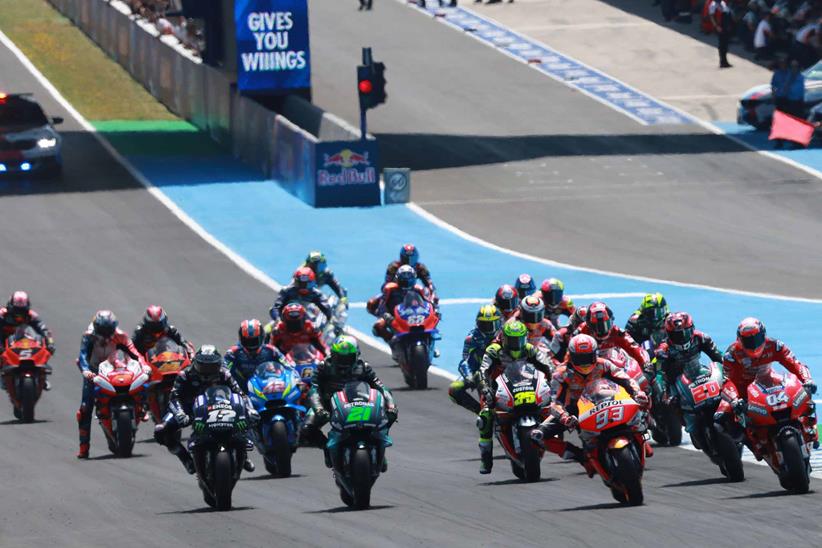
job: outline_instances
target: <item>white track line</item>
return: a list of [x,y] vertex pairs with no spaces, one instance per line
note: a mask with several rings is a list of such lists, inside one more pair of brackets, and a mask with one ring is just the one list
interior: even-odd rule
[[[647,293],[635,292],[628,292],[624,293],[601,293],[579,294],[569,294],[568,298],[584,301],[606,300],[624,298],[635,298],[644,297]],[[450,298],[440,299],[438,303],[440,306],[470,304],[489,304],[492,300],[491,296],[484,298]],[[354,302],[349,304],[349,308],[360,309],[365,309],[367,302]]]

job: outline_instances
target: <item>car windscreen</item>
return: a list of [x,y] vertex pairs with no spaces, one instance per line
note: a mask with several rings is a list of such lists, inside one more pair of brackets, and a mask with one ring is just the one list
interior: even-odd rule
[[15,97],[9,97],[0,102],[0,127],[18,126],[33,127],[43,126],[48,124],[48,120],[39,105],[27,99]]

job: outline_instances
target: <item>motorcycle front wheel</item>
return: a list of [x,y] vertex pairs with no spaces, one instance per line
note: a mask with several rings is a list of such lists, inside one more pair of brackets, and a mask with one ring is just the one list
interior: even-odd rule
[[128,409],[122,409],[117,412],[115,419],[117,428],[115,433],[116,441],[116,456],[122,458],[129,458],[132,454],[135,438],[132,428],[132,412]]
[[213,489],[216,501],[216,509],[223,511],[229,510],[232,505],[233,475],[231,457],[229,451],[221,451],[215,454],[213,475],[214,479]]
[[371,462],[368,450],[367,448],[359,448],[354,453],[351,460],[351,484],[353,492],[353,506],[357,509],[365,509],[369,508],[372,482],[371,481]]
[[809,474],[808,465],[803,453],[799,434],[783,436],[778,443],[782,453],[783,459],[783,471],[780,475],[781,484],[786,489],[798,494],[804,494],[808,492],[809,488]]
[[21,420],[25,423],[30,423],[34,421],[34,411],[36,400],[36,380],[32,377],[24,377],[20,385],[20,394],[19,398],[21,410]]

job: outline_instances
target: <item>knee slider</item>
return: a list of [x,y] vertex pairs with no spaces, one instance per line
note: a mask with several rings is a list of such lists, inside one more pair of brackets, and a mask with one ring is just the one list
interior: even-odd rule
[[450,398],[454,403],[458,402],[457,398],[459,397],[459,394],[465,390],[465,384],[463,380],[458,380],[451,383],[449,387],[448,394]]

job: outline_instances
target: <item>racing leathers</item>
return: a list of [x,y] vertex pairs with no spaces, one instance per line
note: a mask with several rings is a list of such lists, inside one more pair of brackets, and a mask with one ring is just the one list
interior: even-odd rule
[[[544,445],[546,449],[565,458],[573,458],[583,462],[581,449],[568,442],[563,441],[562,436],[566,429],[574,428],[578,414],[577,403],[585,388],[588,384],[602,378],[607,378],[623,387],[633,397],[642,392],[639,386],[622,368],[603,358],[597,358],[597,363],[589,374],[583,376],[574,369],[567,359],[557,367],[551,382],[553,400],[550,407],[550,415],[538,428],[542,432]],[[588,470],[590,476],[592,471]]]
[[640,310],[636,310],[629,318],[626,323],[625,330],[637,343],[641,345],[646,341],[650,341],[655,345],[659,342],[665,339],[666,335],[663,326],[658,323],[654,323],[653,319],[647,316],[642,314]]
[[181,429],[190,424],[194,400],[209,388],[215,386],[226,386],[231,392],[241,395],[250,418],[254,419],[258,414],[253,408],[244,391],[227,368],[221,367],[217,374],[206,377],[197,372],[192,365],[181,371],[175,380],[169,399],[168,410],[163,419],[162,423],[155,428],[155,438],[158,443],[166,446],[171,453],[177,456],[190,473],[195,472],[192,458],[185,446],[181,442]]
[[93,377],[97,374],[99,365],[117,351],[122,351],[131,358],[140,362],[144,368],[149,370],[133,343],[127,334],[118,328],[111,337],[107,338],[94,334],[94,328],[91,323],[82,337],[79,355],[76,363],[84,378],[83,383],[81,403],[76,415],[79,428],[80,455],[87,456],[90,442],[90,431],[94,401],[94,388]]
[[2,332],[3,341],[16,332],[18,328],[25,325],[29,326],[44,339],[48,350],[53,356],[55,348],[53,336],[51,332],[43,321],[35,311],[29,310],[27,316],[22,321],[18,321],[9,311],[7,307],[0,307],[0,328]]
[[[560,328],[559,320],[561,316],[571,317],[575,313],[576,308],[571,298],[564,295],[561,301],[558,305],[545,305],[545,318],[550,321],[556,329]],[[539,297],[543,296],[540,291],[534,294]]]
[[287,366],[284,356],[281,351],[272,345],[263,345],[258,349],[256,353],[251,353],[241,345],[237,344],[229,348],[225,353],[223,358],[225,363],[225,367],[238,384],[242,394],[246,394],[248,380],[253,376],[258,366],[267,362],[277,362]]
[[475,326],[464,339],[462,358],[457,368],[462,378],[454,381],[449,387],[449,396],[452,401],[475,414],[480,413],[480,403],[466,392],[471,389],[479,389],[479,381],[480,367],[486,349],[495,337],[493,333],[485,333]]
[[172,340],[177,344],[187,349],[190,354],[193,354],[193,349],[191,345],[174,326],[168,325],[165,330],[159,331],[152,331],[145,326],[142,322],[136,327],[132,336],[132,340],[137,350],[143,355],[153,348],[160,339],[164,338],[168,338]]
[[[780,340],[766,337],[763,350],[757,358],[749,356],[742,345],[738,340],[733,342],[727,349],[723,357],[723,367],[725,382],[722,391],[722,400],[717,409],[714,420],[722,425],[734,428],[732,420],[735,411],[741,411],[747,401],[747,393],[748,387],[755,379],[758,373],[770,367],[772,363],[777,362],[794,375],[805,385],[812,385],[811,375],[807,367],[797,359],[791,350]],[[813,439],[817,441],[816,424],[815,414],[810,419],[813,426]]]
[[326,298],[318,288],[300,289],[293,283],[280,290],[274,303],[270,309],[269,313],[272,320],[279,321],[283,308],[291,302],[299,302],[305,305],[310,303],[316,305],[323,315],[324,314],[330,323],[333,319],[333,312]]
[[[321,272],[315,272],[317,288],[320,289],[324,286],[328,286],[336,295],[341,300],[347,297],[347,290],[340,284],[335,275],[330,269],[326,269]],[[305,263],[302,266],[311,268],[311,264]]]
[[[414,267],[417,277],[431,293],[434,297],[436,294],[436,289],[433,283],[429,269],[422,263],[418,262]],[[386,269],[384,285],[394,281],[396,274],[400,267],[404,264],[398,260],[395,260],[388,265]]]
[[492,410],[495,405],[495,398],[496,378],[504,372],[511,364],[524,361],[530,364],[550,378],[552,373],[551,369],[553,365],[550,358],[546,352],[538,347],[526,342],[519,357],[515,358],[498,343],[493,343],[487,347],[480,366],[480,378],[481,408],[477,422],[479,433],[479,446],[481,458],[481,473],[489,473],[493,464],[493,427]]
[[280,350],[283,354],[287,354],[296,345],[305,344],[312,345],[325,356],[328,352],[328,348],[322,339],[321,334],[315,330],[312,323],[306,320],[302,330],[298,332],[289,331],[286,326],[285,322],[280,321],[275,325],[270,334],[269,344]]
[[619,348],[623,350],[632,358],[637,361],[640,366],[649,378],[653,379],[653,372],[650,367],[650,358],[647,352],[626,332],[617,326],[613,326],[608,334],[603,338],[597,337],[593,330],[585,323],[583,322],[574,334],[584,334],[589,335],[597,339],[598,345],[600,351],[606,350],[610,348]]
[[710,336],[700,331],[694,331],[690,344],[686,349],[679,348],[666,339],[655,349],[652,365],[655,372],[655,396],[662,400],[670,398],[669,388],[682,373],[685,365],[703,353],[714,362],[721,363],[723,357]]
[[403,302],[409,291],[414,291],[420,295],[425,300],[430,302],[430,299],[425,288],[418,286],[411,287],[407,289],[403,289],[395,282],[391,282],[384,285],[381,293],[371,298],[368,302],[366,308],[370,313],[378,318],[372,328],[373,334],[380,337],[388,343],[392,338],[393,334],[390,326],[394,319],[393,314],[396,307]]

